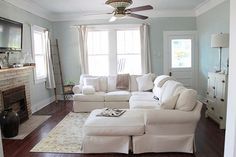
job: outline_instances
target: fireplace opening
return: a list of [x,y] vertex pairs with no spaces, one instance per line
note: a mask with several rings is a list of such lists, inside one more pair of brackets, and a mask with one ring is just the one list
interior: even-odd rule
[[25,86],[20,86],[18,87],[9,89],[2,92],[4,108],[4,110],[10,108],[17,113],[18,113],[20,119],[20,123],[22,123],[28,120],[28,116],[27,101],[25,91]]

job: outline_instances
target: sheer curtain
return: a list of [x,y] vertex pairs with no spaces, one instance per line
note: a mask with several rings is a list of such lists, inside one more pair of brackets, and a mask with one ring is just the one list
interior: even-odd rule
[[52,60],[51,54],[50,43],[49,36],[49,32],[47,31],[45,31],[45,35],[46,49],[46,63],[47,75],[46,84],[46,88],[53,89],[56,87],[55,84],[54,72]]
[[150,41],[150,32],[149,25],[147,24],[143,24],[140,26],[141,40],[141,56],[142,68],[142,72],[143,74],[152,72],[151,65],[151,58]]
[[79,38],[79,47],[80,65],[82,74],[88,74],[88,61],[87,46],[87,30],[86,26],[78,26]]

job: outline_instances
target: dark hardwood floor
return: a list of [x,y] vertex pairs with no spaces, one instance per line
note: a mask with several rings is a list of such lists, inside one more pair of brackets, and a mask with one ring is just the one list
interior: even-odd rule
[[136,156],[139,157],[223,157],[224,147],[224,139],[225,131],[218,129],[218,125],[216,123],[209,119],[204,118],[204,114],[205,108],[203,108],[202,112],[202,116],[199,124],[197,128],[196,137],[196,141],[197,153],[193,154],[177,153],[155,153],[135,155],[133,154],[126,155],[122,154],[92,154],[88,155],[84,154],[64,154],[42,153],[30,153],[29,151],[44,137],[70,112],[72,111],[72,102],[70,101],[64,102],[59,100],[59,104],[53,103],[42,109],[34,114],[43,115],[53,115],[48,120],[36,129],[23,140],[3,140],[4,153],[5,157],[106,157],[104,156],[121,157],[125,156],[130,157]]

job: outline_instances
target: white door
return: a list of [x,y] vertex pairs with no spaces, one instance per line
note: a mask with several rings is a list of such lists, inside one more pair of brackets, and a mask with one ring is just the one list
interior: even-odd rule
[[189,32],[179,31],[176,31],[172,32],[164,32],[164,72],[166,75],[170,75],[177,79],[177,81],[181,82],[184,86],[188,88],[192,88],[196,89],[197,85],[197,74],[196,74],[198,67],[198,55],[196,47],[196,32],[193,31]]

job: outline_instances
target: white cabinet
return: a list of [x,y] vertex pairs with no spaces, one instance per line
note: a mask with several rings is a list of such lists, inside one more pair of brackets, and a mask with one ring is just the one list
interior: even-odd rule
[[208,78],[207,97],[206,101],[207,109],[205,114],[207,118],[208,117],[209,117],[216,121],[220,125],[220,129],[225,129],[226,119],[227,98],[227,76],[226,74],[214,73],[208,73]]

